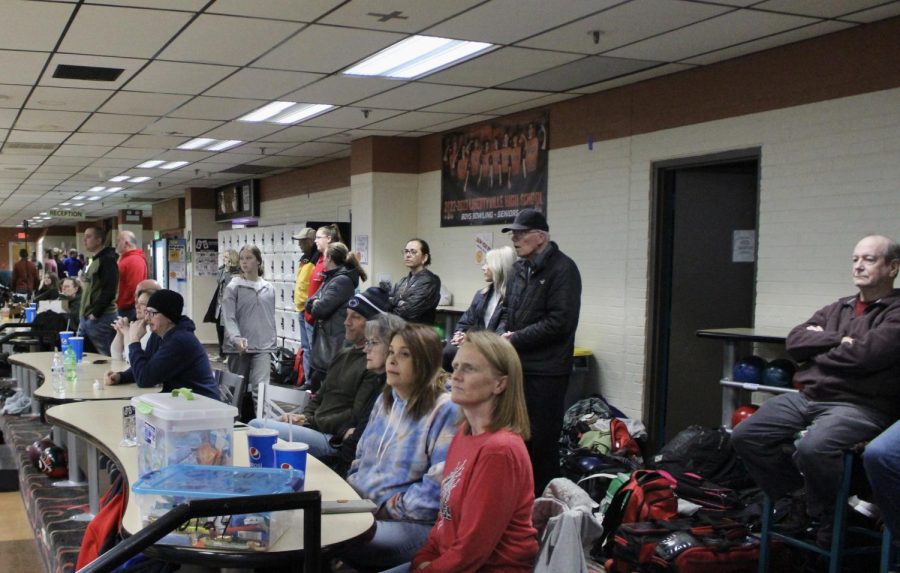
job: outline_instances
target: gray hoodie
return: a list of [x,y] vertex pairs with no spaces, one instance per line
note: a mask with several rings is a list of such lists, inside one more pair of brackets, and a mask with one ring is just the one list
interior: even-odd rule
[[262,279],[254,282],[235,276],[227,285],[222,303],[222,319],[225,330],[223,349],[224,353],[238,353],[237,339],[246,338],[248,342],[248,353],[270,352],[276,349],[275,296],[274,286]]

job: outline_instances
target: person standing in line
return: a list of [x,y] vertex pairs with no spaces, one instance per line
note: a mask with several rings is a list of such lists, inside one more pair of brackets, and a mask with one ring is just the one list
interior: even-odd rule
[[301,251],[301,255],[295,279],[294,302],[295,310],[299,313],[302,355],[304,376],[304,381],[309,379],[311,367],[311,341],[307,331],[304,317],[305,303],[309,296],[308,292],[311,279],[319,254],[315,246],[316,230],[306,227],[292,236],[292,240],[298,242]]
[[45,251],[45,257],[43,269],[45,274],[49,273],[53,273],[58,275],[59,272],[55,258],[53,256],[53,251],[49,249]]
[[225,355],[223,350],[224,336],[224,326],[222,314],[222,303],[228,283],[236,276],[240,274],[239,258],[237,251],[228,248],[223,254],[223,264],[218,267],[216,280],[217,286],[203,320],[206,323],[214,323],[216,328],[218,345],[218,355],[215,360],[225,361]]
[[124,230],[119,232],[116,241],[116,251],[119,256],[118,262],[119,276],[119,288],[116,303],[118,317],[126,317],[131,323],[136,319],[135,298],[135,290],[137,285],[148,277],[147,263],[142,250],[137,247],[134,232]]
[[12,282],[12,289],[17,293],[29,295],[39,288],[39,273],[35,264],[28,259],[28,253],[26,249],[19,250],[19,260],[13,265]]
[[[332,242],[343,242],[337,224],[330,224],[319,227],[314,236],[315,249],[311,260],[314,264],[307,291],[307,299],[315,295],[325,280],[325,265],[324,252]],[[305,331],[311,350],[314,345],[315,331],[315,317],[306,309],[302,326]],[[310,389],[308,381],[302,386],[306,389]],[[311,361],[312,349],[309,356]]]
[[105,246],[107,232],[97,226],[89,226],[84,233],[85,249],[92,254],[93,258],[84,275],[81,305],[82,316],[79,327],[79,335],[88,337],[98,353],[110,356],[110,345],[115,333],[111,324],[117,319],[115,300],[118,291],[119,275],[115,250],[110,246]]
[[268,383],[270,379],[271,353],[276,349],[275,290],[271,284],[263,279],[264,268],[261,252],[255,245],[246,245],[239,251],[240,276],[233,278],[226,287],[222,305],[222,314],[224,318],[225,334],[223,349],[228,356],[227,361],[229,371],[243,376],[250,386],[255,405],[259,383]]
[[426,268],[432,263],[432,259],[428,243],[421,239],[415,238],[408,241],[402,252],[404,259],[404,265],[410,270],[409,274],[398,282],[394,287],[391,294],[392,312],[410,322],[433,324],[435,320],[437,306],[440,300],[440,292],[441,282],[439,277]]
[[534,471],[535,493],[538,497],[551,479],[557,477],[559,470],[558,442],[563,420],[565,395],[573,365],[574,342],[580,311],[582,283],[579,269],[573,260],[561,252],[556,243],[550,240],[549,227],[543,214],[533,209],[524,209],[518,213],[513,224],[501,229],[503,233],[511,232],[513,246],[520,260],[516,262],[503,307],[501,330],[519,354],[524,374],[525,399],[531,425],[531,438],[527,445]]
[[71,248],[68,253],[68,257],[63,260],[63,267],[65,270],[66,276],[70,277],[77,278],[83,266],[78,257],[77,249]]

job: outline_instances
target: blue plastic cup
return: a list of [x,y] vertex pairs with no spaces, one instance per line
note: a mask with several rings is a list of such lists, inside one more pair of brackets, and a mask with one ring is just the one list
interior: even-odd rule
[[68,345],[68,339],[74,336],[76,334],[71,331],[63,331],[59,333],[60,341],[60,346],[61,352],[65,352]]
[[33,323],[36,313],[36,308],[32,307],[25,308],[25,323]]
[[72,347],[76,357],[76,361],[81,364],[84,352],[84,339],[85,338],[81,337],[72,336],[68,338],[68,342]]
[[273,448],[277,441],[279,434],[277,430],[270,428],[258,428],[250,427],[247,434],[249,458],[249,463],[250,467],[256,467],[271,468],[275,467],[275,458]]
[[307,461],[308,444],[300,442],[277,442],[273,447],[275,463],[276,468],[292,470],[298,473],[301,480],[305,480],[306,467]]

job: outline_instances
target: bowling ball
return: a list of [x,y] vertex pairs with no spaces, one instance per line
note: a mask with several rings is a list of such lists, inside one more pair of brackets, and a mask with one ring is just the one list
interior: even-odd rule
[[733,380],[746,383],[761,384],[763,379],[763,373],[766,367],[767,363],[764,359],[758,356],[751,356],[742,358],[736,362],[733,368]]
[[50,438],[45,437],[35,441],[26,448],[26,453],[30,463],[36,468],[39,469],[39,457],[45,448],[55,445]]
[[67,453],[65,449],[58,446],[54,445],[44,449],[39,459],[39,469],[46,475],[51,478],[62,478],[67,476]]
[[745,405],[737,408],[732,416],[731,424],[734,429],[738,424],[751,416],[758,410],[758,406],[752,405]]
[[795,364],[791,361],[786,359],[776,359],[771,361],[765,369],[763,375],[763,385],[779,387],[790,387],[796,368]]

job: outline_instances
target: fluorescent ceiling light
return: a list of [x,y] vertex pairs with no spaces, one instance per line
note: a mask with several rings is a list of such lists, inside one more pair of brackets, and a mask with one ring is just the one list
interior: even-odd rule
[[293,124],[320,114],[335,107],[334,105],[326,104],[300,104],[287,110],[283,113],[269,120],[279,124]]
[[220,141],[212,145],[203,148],[210,151],[222,151],[239,145],[245,143],[240,140],[223,140],[225,141]]
[[[42,212],[38,214],[41,216],[46,216],[49,214],[46,212]],[[37,216],[36,216],[32,218],[37,218]]]
[[413,36],[385,49],[366,59],[345,71],[345,75],[377,76],[406,79],[416,78],[453,64],[494,47],[491,43],[465,41],[429,36]]
[[69,202],[64,202],[59,204],[61,205],[59,206],[69,206],[72,204]]
[[251,122],[260,122],[265,121],[272,117],[277,115],[287,108],[295,105],[295,102],[279,101],[275,101],[264,106],[242,117],[238,118],[238,121]]
[[138,168],[152,168],[160,166],[167,162],[163,160],[148,160],[136,166]]
[[43,217],[43,220],[51,220],[52,218],[48,216],[49,217]]
[[139,177],[133,177],[127,180],[130,182],[133,183],[141,183],[149,180],[153,178],[146,176],[141,176]]
[[78,202],[80,203],[74,203],[73,206],[78,207],[84,206],[86,204],[82,202]]
[[86,198],[82,195],[80,195],[72,198],[72,200],[74,200],[76,201],[85,199]]
[[289,102],[282,102],[278,101],[267,105],[245,116],[238,119],[238,121],[253,122],[269,122],[281,124],[293,124],[320,114],[335,107],[334,105],[326,104],[316,104]]
[[159,165],[160,169],[164,169],[168,170],[175,169],[188,165],[190,163],[187,161],[174,161],[166,163]]
[[113,193],[119,191],[123,189],[123,187],[111,187],[104,190],[108,193]]
[[96,192],[101,191],[105,189],[105,187],[101,186],[95,186],[88,189],[88,192]]
[[195,138],[183,144],[178,146],[178,149],[191,150],[195,149],[204,148],[209,145],[217,141],[217,140],[209,138]]
[[125,181],[129,179],[129,175],[119,175],[108,180],[111,182],[118,182]]
[[89,202],[90,201],[94,201],[99,200],[103,197],[99,196],[91,196],[87,198]]

